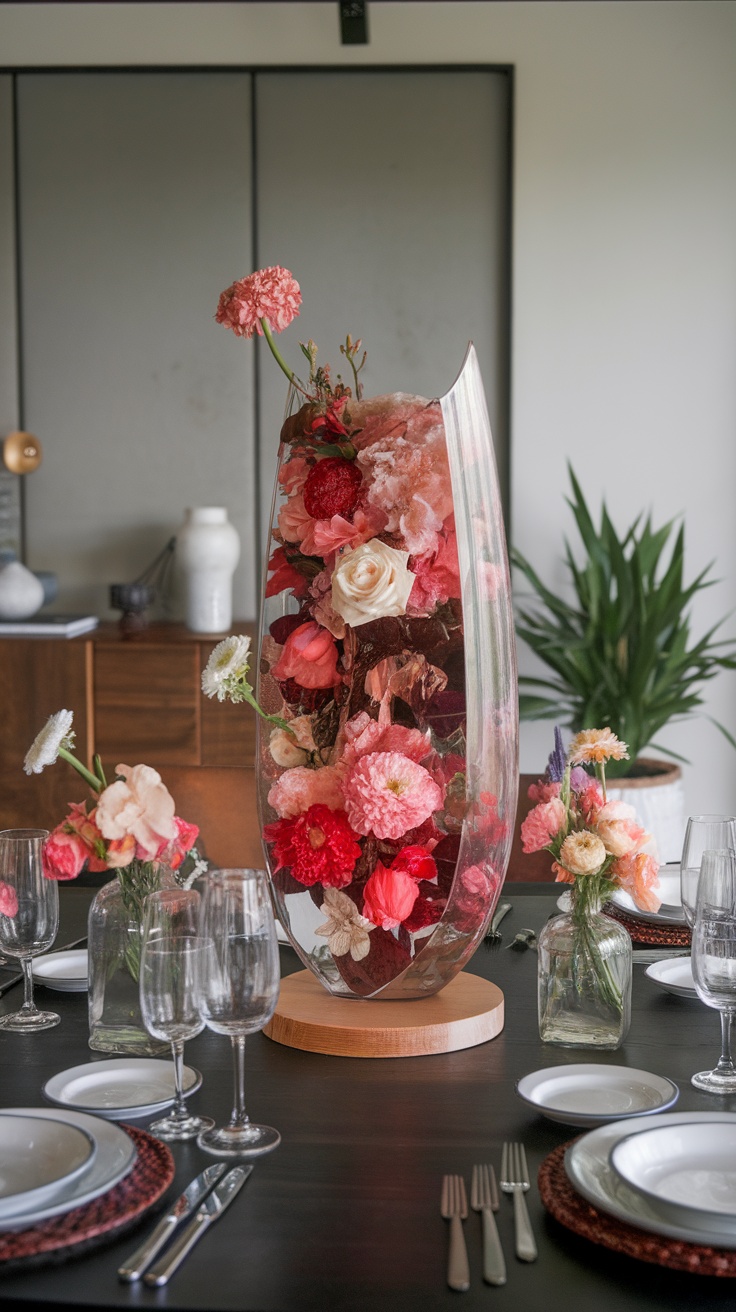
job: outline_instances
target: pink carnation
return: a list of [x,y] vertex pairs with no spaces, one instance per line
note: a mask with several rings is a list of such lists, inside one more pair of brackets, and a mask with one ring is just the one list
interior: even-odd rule
[[268,802],[281,818],[298,816],[314,805],[324,805],[333,810],[343,810],[342,774],[336,766],[326,766],[316,770],[298,766],[285,771],[269,791]]
[[405,755],[395,751],[380,751],[363,756],[347,775],[344,787],[346,813],[353,828],[359,833],[366,835],[372,832],[378,838],[397,839],[424,822],[442,805],[443,793],[427,770]]
[[254,332],[263,335],[261,320],[266,318],[275,332],[282,332],[298,314],[302,298],[299,286],[290,271],[280,266],[270,266],[234,283],[221,294],[215,316],[216,321],[231,329],[237,336],[252,337]]
[[[407,398],[399,394],[396,398],[395,422],[390,424],[390,410],[387,422],[378,426],[376,436],[359,435],[356,443],[360,448],[357,461],[367,485],[367,506],[375,507],[386,514],[388,532],[401,534],[404,548],[415,556],[437,551],[439,531],[453,511],[452,492],[444,429],[439,403],[425,401],[421,398]],[[353,422],[360,424],[360,407],[351,407]],[[379,402],[390,402],[392,398],[378,398]]]
[[379,861],[365,886],[364,892],[363,915],[374,924],[386,930],[390,930],[398,926],[410,915],[419,894],[417,881],[404,871],[393,866],[389,870]]
[[287,638],[281,655],[270,671],[274,679],[282,681],[292,678],[303,688],[329,688],[340,681],[337,672],[338,653],[334,638],[328,631],[313,621],[307,621],[296,628]]
[[540,803],[531,810],[521,825],[522,850],[526,855],[546,848],[554,837],[558,834],[566,819],[566,809],[559,798],[553,798],[547,802]]
[[360,712],[347,723],[344,730],[345,744],[341,759],[346,768],[352,767],[360,758],[370,753],[399,753],[418,763],[425,759],[431,751],[430,731],[423,732],[396,724],[383,724],[371,718],[367,712]]
[[16,890],[4,881],[0,881],[0,914],[8,918],[13,918],[17,915],[18,907],[18,900]]

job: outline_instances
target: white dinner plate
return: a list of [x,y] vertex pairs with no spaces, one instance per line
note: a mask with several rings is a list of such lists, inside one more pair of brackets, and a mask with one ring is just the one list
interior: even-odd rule
[[48,1204],[27,1208],[19,1208],[11,1216],[0,1218],[0,1232],[23,1229],[87,1203],[110,1189],[128,1174],[135,1162],[137,1151],[131,1138],[119,1126],[84,1113],[47,1108],[4,1108],[4,1115],[28,1115],[53,1122],[57,1130],[60,1123],[75,1126],[88,1134],[96,1145],[97,1150],[88,1168],[69,1182]]
[[719,1122],[655,1126],[645,1132],[628,1136],[613,1147],[610,1156],[611,1168],[628,1186],[649,1200],[663,1215],[676,1223],[725,1229],[736,1234],[736,1122]]
[[551,1120],[571,1126],[597,1126],[612,1121],[651,1115],[674,1105],[679,1095],[679,1088],[669,1079],[641,1070],[598,1063],[587,1063],[555,1066],[530,1073],[517,1082],[516,1091],[526,1103]]
[[0,1218],[14,1215],[18,1210],[41,1205],[52,1200],[66,1184],[82,1173],[91,1163],[96,1150],[96,1142],[84,1129],[58,1121],[54,1122],[35,1116],[31,1112],[15,1114],[0,1112]]
[[662,900],[662,904],[657,912],[647,912],[639,908],[629,894],[622,889],[617,889],[612,895],[611,900],[614,905],[637,919],[648,923],[663,924],[685,924],[686,920],[681,900],[680,877],[680,866],[670,864],[659,868],[659,894]]
[[[174,1062],[148,1058],[116,1058],[79,1065],[59,1073],[46,1082],[42,1091],[47,1100],[61,1106],[74,1108],[110,1119],[128,1119],[153,1115],[173,1103],[175,1097]],[[202,1075],[192,1067],[183,1066],[184,1093],[193,1093],[202,1083]]]
[[[656,1234],[701,1244],[713,1243],[722,1248],[736,1249],[736,1225],[729,1230],[716,1227],[695,1213],[692,1224],[676,1223],[664,1216],[660,1206],[629,1187],[612,1169],[609,1159],[615,1145],[628,1136],[649,1130],[652,1122],[630,1119],[594,1129],[571,1145],[565,1155],[565,1169],[571,1184],[594,1207],[627,1223]],[[711,1113],[692,1112],[688,1113],[665,1113],[657,1121],[658,1126],[724,1122],[736,1123],[736,1115],[716,1112]]]
[[39,984],[60,991],[86,991],[88,986],[88,953],[86,949],[54,952],[37,957],[32,964],[34,981]]
[[692,972],[691,959],[688,955],[661,960],[649,965],[645,971],[646,975],[664,990],[678,996],[694,999],[698,999]]

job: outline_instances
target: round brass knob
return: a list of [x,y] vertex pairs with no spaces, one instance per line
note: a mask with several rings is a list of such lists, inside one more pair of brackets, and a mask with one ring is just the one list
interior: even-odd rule
[[24,474],[35,471],[42,462],[42,449],[41,444],[35,436],[29,432],[17,431],[11,433],[4,439],[2,451],[3,461],[7,469],[16,474]]

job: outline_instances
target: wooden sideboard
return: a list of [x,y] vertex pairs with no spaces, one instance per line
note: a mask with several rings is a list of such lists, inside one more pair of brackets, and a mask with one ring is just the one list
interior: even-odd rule
[[[26,750],[49,715],[63,707],[73,711],[78,755],[89,764],[97,752],[110,775],[118,762],[150,764],[159,770],[176,803],[177,813],[200,826],[204,851],[217,865],[263,865],[256,815],[254,775],[255,715],[248,706],[212,701],[201,693],[201,672],[218,639],[195,634],[178,624],[157,623],[137,633],[124,634],[116,624],[105,624],[78,639],[7,637],[0,639],[0,685],[4,691],[0,730],[0,828],[34,825],[52,828],[63,819],[68,803],[86,798],[85,784],[63,760],[38,775],[27,777],[22,768]],[[255,637],[255,625],[240,622],[231,630]]]

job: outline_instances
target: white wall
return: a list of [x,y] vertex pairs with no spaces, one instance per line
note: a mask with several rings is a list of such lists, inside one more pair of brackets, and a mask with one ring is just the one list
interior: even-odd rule
[[[736,6],[731,0],[596,0],[559,4],[522,0],[517,3],[375,3],[370,6],[370,46],[340,47],[335,4],[1,5],[0,56],[8,65],[273,64],[510,63],[516,69],[513,308],[512,467],[514,541],[552,578],[557,577],[561,536],[571,525],[564,503],[566,458],[570,458],[594,506],[604,491],[617,522],[627,522],[643,507],[651,508],[657,522],[686,511],[689,573],[715,559],[720,582],[696,608],[696,631],[736,606],[734,489],[736,485]],[[705,720],[670,729],[666,741],[695,762],[686,779],[688,810],[733,810],[736,805],[736,754]],[[736,729],[736,674],[727,674],[709,688],[707,711]],[[543,764],[548,732],[533,728],[523,736],[522,769]]]

